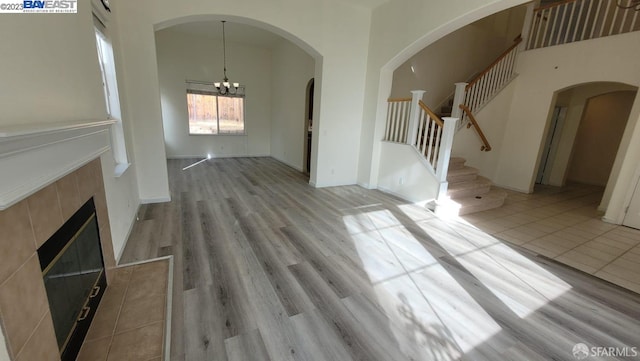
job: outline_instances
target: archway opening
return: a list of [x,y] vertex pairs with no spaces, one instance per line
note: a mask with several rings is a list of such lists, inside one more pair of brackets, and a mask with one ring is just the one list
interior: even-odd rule
[[[306,114],[307,80],[316,76],[316,60],[319,54],[293,36],[273,27],[244,18],[208,16],[166,22],[156,27],[155,38],[166,154],[168,159],[270,156],[302,172],[309,172],[305,155],[299,150],[306,147],[306,141],[299,136],[306,129],[300,115]],[[230,82],[238,82],[242,91],[235,94],[222,94],[215,88],[214,83],[223,81],[225,70]],[[222,27],[221,20],[225,20],[226,46],[222,40]],[[227,118],[233,118],[231,127]],[[202,126],[191,126],[197,122]]]
[[306,90],[305,115],[305,125],[303,135],[304,142],[303,155],[305,162],[304,172],[309,175],[311,168],[312,140],[313,128],[314,94],[315,96],[315,82],[313,77],[307,84]]
[[620,148],[621,143],[637,93],[638,88],[624,84],[607,82],[599,82],[578,85],[556,92],[548,120],[547,130],[541,150],[535,189],[539,191],[547,186],[560,187],[582,185],[590,187],[601,195],[600,210],[604,210],[607,205],[611,186],[617,175],[613,166],[618,157],[624,157],[625,150]]

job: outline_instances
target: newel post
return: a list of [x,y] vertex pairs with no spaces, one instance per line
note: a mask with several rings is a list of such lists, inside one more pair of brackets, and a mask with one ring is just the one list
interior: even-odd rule
[[418,120],[419,112],[419,101],[422,100],[423,96],[426,91],[422,90],[411,90],[412,96],[412,100],[410,112],[409,125],[406,142],[406,144],[415,145],[418,130],[419,118]]
[[444,127],[441,140],[440,149],[438,155],[438,161],[436,171],[436,175],[441,185],[441,189],[439,190],[438,199],[446,194],[447,188],[447,175],[454,135],[456,130],[456,125],[459,118],[447,117],[443,117]]
[[459,106],[460,104],[464,104],[465,98],[466,86],[469,84],[465,82],[459,82],[455,84],[455,89],[453,102],[452,107],[451,117],[461,119],[462,112]]

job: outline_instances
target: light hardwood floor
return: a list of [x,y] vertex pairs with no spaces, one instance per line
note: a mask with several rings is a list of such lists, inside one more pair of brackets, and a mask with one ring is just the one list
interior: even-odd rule
[[593,347],[640,347],[640,296],[634,293],[493,238],[462,219],[442,220],[425,210],[382,193],[353,186],[313,189],[303,175],[270,158],[236,158],[226,159],[168,161],[172,202],[143,206],[121,261],[128,262],[172,254],[174,258],[172,360],[473,360],[575,360],[571,350],[577,342]]

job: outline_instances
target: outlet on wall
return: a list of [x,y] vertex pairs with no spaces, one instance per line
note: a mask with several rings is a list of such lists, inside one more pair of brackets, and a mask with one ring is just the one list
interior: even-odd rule
[[404,184],[404,180],[403,177],[399,177],[398,182],[399,185],[403,185]]

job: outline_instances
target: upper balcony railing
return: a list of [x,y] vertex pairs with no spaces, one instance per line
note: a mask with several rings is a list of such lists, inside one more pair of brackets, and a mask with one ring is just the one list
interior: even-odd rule
[[633,0],[568,0],[540,7],[535,9],[530,32],[527,42],[527,49],[533,49],[546,47],[607,36],[625,33],[640,30],[640,11],[636,10]]

